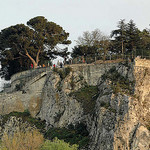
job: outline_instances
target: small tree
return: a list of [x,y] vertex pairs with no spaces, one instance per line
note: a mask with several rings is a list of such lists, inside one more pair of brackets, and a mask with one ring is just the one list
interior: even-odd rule
[[77,38],[79,39],[76,41],[77,45],[73,49],[72,57],[81,56],[86,56],[91,54],[94,58],[97,55],[102,55],[105,60],[106,56],[106,55],[108,51],[108,49],[110,42],[109,37],[103,34],[99,29],[95,29],[94,31],[90,32],[89,31],[83,32],[83,35]]
[[125,24],[125,20],[123,19],[124,20],[120,20],[118,24],[118,29],[112,31],[111,36],[112,37],[114,37],[115,38],[114,43],[117,50],[117,52],[119,52],[121,48],[121,52],[123,56],[125,51],[126,36],[126,31],[127,25]]

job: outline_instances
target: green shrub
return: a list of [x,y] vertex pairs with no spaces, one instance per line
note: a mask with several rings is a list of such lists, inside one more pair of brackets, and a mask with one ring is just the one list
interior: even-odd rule
[[73,90],[75,86],[74,77],[72,74],[71,79],[70,85],[72,89]]
[[49,140],[51,140],[55,138],[56,137],[61,140],[65,140],[63,141],[70,143],[72,146],[72,144],[76,144],[79,145],[80,148],[86,147],[89,142],[89,134],[86,128],[86,125],[82,124],[84,123],[79,123],[81,124],[78,124],[74,126],[72,124],[67,127],[69,128],[51,128],[45,133],[44,137]]
[[69,95],[74,97],[76,100],[82,103],[82,108],[83,106],[84,112],[85,114],[92,113],[94,109],[96,101],[97,98],[99,94],[98,91],[98,87],[96,86],[87,86],[83,88],[81,88],[77,91],[70,93]]
[[15,85],[16,92],[17,91],[23,90],[22,89],[25,84],[26,83],[22,80],[20,80],[20,83]]
[[58,140],[60,139],[56,138],[52,141],[46,140],[41,149],[42,150],[77,150],[78,146],[76,145],[70,145],[70,144],[63,141],[64,140]]
[[13,116],[17,117],[18,118],[23,118],[21,119],[25,122],[28,122],[31,126],[35,126],[41,131],[43,131],[46,125],[45,121],[42,121],[38,119],[31,117],[30,112],[27,110],[23,111],[25,112],[12,112],[8,114],[2,116],[2,124],[5,124],[10,117]]
[[72,69],[69,67],[67,67],[62,69],[58,68],[54,68],[53,71],[59,74],[61,79],[61,80],[65,79],[66,76],[70,73]]
[[102,101],[100,104],[101,107],[105,107],[107,110],[108,108],[110,105],[110,104]]
[[115,67],[112,67],[109,71],[102,75],[102,79],[105,81],[106,80],[111,80],[111,87],[114,93],[117,94],[118,92],[123,93],[129,94],[132,95],[134,94],[134,87],[135,83],[134,81],[130,81],[128,78],[123,76],[119,73],[117,71]]
[[150,124],[149,124],[146,126],[149,131],[150,131]]

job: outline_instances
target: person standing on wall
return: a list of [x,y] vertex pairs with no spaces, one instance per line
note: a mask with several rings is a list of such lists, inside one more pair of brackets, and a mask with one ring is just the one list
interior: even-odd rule
[[31,62],[31,69],[33,69],[33,64]]

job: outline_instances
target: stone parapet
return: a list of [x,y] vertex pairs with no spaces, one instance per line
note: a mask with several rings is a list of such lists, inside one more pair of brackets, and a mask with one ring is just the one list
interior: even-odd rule
[[138,56],[135,60],[135,66],[146,67],[150,67],[150,60],[146,59],[140,59]]

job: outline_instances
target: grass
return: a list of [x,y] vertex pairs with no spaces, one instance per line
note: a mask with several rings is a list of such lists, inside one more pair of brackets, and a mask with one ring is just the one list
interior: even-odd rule
[[92,113],[94,109],[96,101],[97,98],[99,94],[98,91],[98,87],[96,86],[87,86],[83,88],[81,88],[77,91],[70,93],[70,97],[71,96],[75,97],[76,100],[82,103],[82,104],[84,111],[85,114]]

